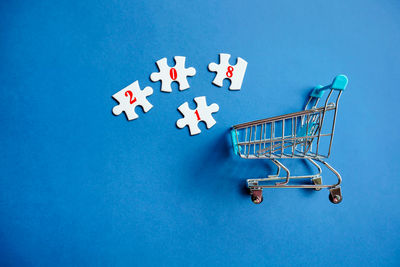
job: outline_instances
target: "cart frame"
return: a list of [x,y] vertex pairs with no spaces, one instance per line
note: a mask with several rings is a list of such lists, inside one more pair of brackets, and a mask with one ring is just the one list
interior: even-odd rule
[[[309,188],[317,190],[328,188],[330,192],[329,197],[332,203],[337,204],[342,201],[341,187],[340,186],[342,179],[338,172],[324,160],[330,156],[334,134],[339,101],[341,95],[347,86],[348,80],[345,75],[337,75],[331,84],[324,86],[318,86],[313,89],[303,111],[297,112],[235,125],[232,127],[231,134],[234,152],[242,158],[249,159],[270,159],[277,167],[277,173],[264,178],[255,178],[247,179],[247,185],[250,190],[252,201],[257,204],[261,203],[263,199],[262,192],[263,188]],[[289,169],[277,159],[305,159],[317,168],[317,172],[310,175],[292,176]],[[334,184],[326,185],[322,184],[322,169],[316,162],[321,163],[336,175],[338,181]],[[291,179],[311,179],[313,184],[289,184]],[[325,91],[329,91],[324,101],[321,101]],[[267,182],[285,180],[274,185]],[[286,176],[280,176],[281,169],[285,170]],[[319,106],[320,102],[325,104]]]

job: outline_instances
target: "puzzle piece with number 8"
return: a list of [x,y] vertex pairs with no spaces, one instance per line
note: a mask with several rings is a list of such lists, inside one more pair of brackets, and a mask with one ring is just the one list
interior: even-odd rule
[[142,90],[140,89],[139,82],[135,80],[135,82],[129,85],[112,96],[119,104],[112,109],[113,114],[117,116],[124,112],[128,120],[133,120],[139,117],[135,111],[136,106],[141,106],[144,112],[148,112],[153,106],[147,99],[147,97],[153,94],[153,89],[150,87],[146,87]]
[[217,73],[212,83],[222,88],[224,79],[231,79],[231,84],[229,88],[231,90],[240,90],[243,80],[244,76],[247,66],[247,61],[239,57],[237,58],[237,62],[234,66],[229,64],[229,60],[231,56],[230,54],[221,53],[219,54],[220,60],[220,64],[210,63],[208,66],[209,71]]
[[193,98],[197,105],[196,111],[189,108],[188,102],[183,103],[183,104],[177,108],[184,117],[180,119],[176,122],[177,128],[183,128],[187,125],[189,127],[190,135],[198,135],[201,131],[197,124],[201,121],[205,122],[208,129],[216,124],[215,118],[211,115],[219,110],[219,106],[215,103],[208,106],[206,102],[206,97],[204,96]]
[[151,81],[155,82],[161,80],[161,91],[166,92],[172,92],[171,83],[175,81],[175,82],[179,83],[179,90],[184,90],[190,87],[186,77],[191,76],[195,76],[196,72],[195,68],[191,67],[189,68],[185,68],[185,63],[186,57],[182,56],[175,56],[174,59],[177,64],[173,67],[169,67],[167,63],[167,58],[163,58],[157,61],[156,63],[160,71],[161,72],[156,72],[152,73],[150,77]]

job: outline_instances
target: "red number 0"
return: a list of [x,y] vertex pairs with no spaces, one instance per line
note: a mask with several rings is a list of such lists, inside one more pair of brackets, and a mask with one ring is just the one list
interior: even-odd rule
[[134,104],[132,103],[136,102],[136,97],[133,97],[133,93],[129,90],[125,92],[125,96],[128,97],[129,94],[130,100],[130,104]]
[[197,117],[197,120],[200,120],[200,116],[199,115],[198,110],[196,110],[195,113]]
[[170,71],[170,76],[172,80],[176,80],[177,76],[177,72],[175,68],[171,68]]
[[226,76],[229,78],[231,78],[233,75],[234,68],[231,66],[230,65],[227,69]]

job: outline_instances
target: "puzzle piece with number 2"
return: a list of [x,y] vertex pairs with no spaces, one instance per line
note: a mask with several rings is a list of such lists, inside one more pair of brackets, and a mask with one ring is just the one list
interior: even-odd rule
[[224,79],[231,79],[231,84],[229,88],[231,90],[240,90],[243,80],[244,76],[247,66],[247,61],[246,61],[240,57],[237,58],[237,64],[233,66],[229,64],[229,60],[231,56],[230,54],[221,53],[219,54],[220,60],[220,64],[210,63],[208,66],[209,71],[217,73],[212,83],[222,88]]
[[148,112],[153,106],[147,99],[147,97],[153,94],[153,89],[150,87],[145,87],[142,91],[140,88],[139,83],[140,82],[136,81],[129,85],[112,96],[119,104],[112,109],[113,115],[119,115],[124,111],[128,120],[133,120],[139,117],[135,111],[136,106],[141,106],[144,112]]
[[215,118],[211,115],[219,110],[219,106],[215,103],[208,106],[206,102],[206,96],[199,97],[195,97],[194,100],[197,104],[196,111],[189,108],[188,102],[183,103],[178,109],[182,114],[184,118],[179,119],[176,124],[178,128],[183,128],[188,125],[191,136],[192,135],[198,135],[201,131],[198,125],[200,121],[204,121],[208,129],[216,124]]

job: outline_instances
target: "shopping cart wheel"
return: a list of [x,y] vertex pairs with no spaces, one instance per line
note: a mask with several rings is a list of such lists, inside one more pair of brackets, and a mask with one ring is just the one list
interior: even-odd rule
[[251,190],[251,199],[254,204],[258,204],[262,203],[263,199],[262,190]]
[[[312,181],[314,184],[315,185],[321,185],[322,183],[322,178],[320,177],[316,177],[318,178],[313,178]],[[314,190],[319,191],[323,188],[320,187],[315,187]]]
[[341,188],[339,187],[335,188],[330,189],[329,200],[334,204],[339,204],[342,200],[343,198],[341,192]]
[[342,197],[338,195],[331,196],[333,195],[329,194],[329,200],[334,204],[338,204],[342,201]]

